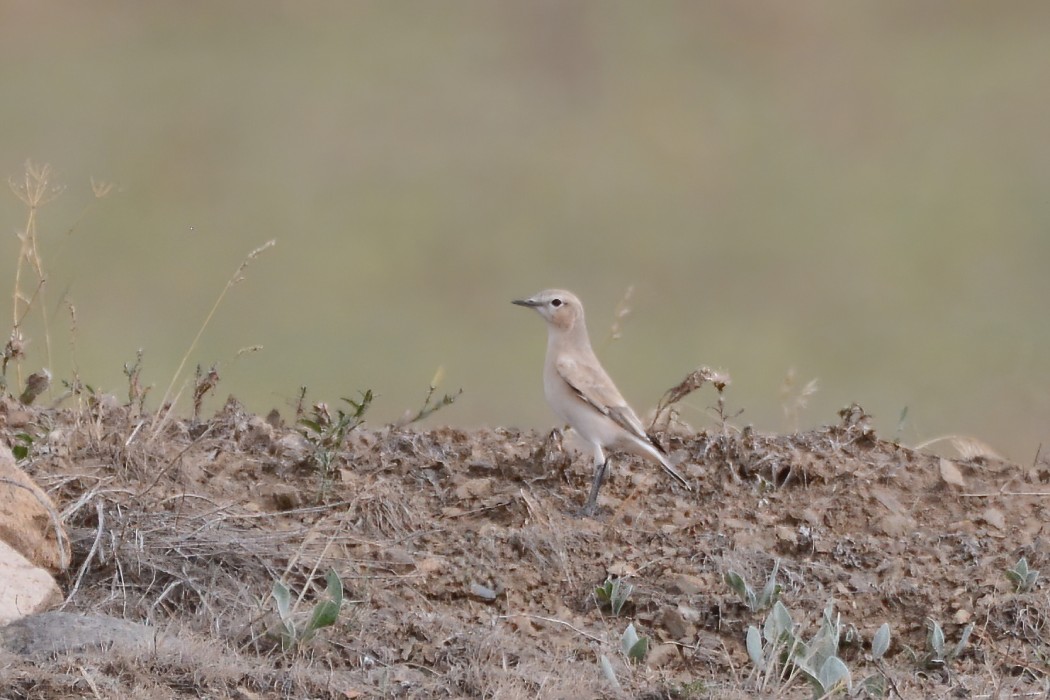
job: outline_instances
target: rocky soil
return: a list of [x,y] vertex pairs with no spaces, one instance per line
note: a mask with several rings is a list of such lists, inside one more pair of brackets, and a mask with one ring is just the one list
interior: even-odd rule
[[[958,443],[954,452],[935,455],[878,438],[860,407],[847,408],[829,427],[792,435],[761,434],[727,425],[697,432],[679,426],[658,436],[696,487],[686,492],[652,465],[617,455],[594,518],[577,517],[593,473],[587,459],[572,450],[571,438],[503,428],[477,430],[355,427],[340,435],[337,416],[312,412],[313,428],[273,414],[265,418],[246,413],[232,400],[209,421],[169,420],[106,400],[86,401],[77,409],[29,410],[10,402],[0,405],[0,440],[30,446],[22,466],[55,500],[70,534],[73,562],[61,580],[67,614],[121,621],[102,625],[118,638],[126,625],[137,645],[102,637],[94,647],[27,646],[25,630],[0,637],[0,696],[7,698],[257,698],[604,697],[685,698],[814,697],[798,666],[755,665],[744,645],[749,625],[762,627],[769,609],[752,610],[725,581],[732,570],[760,591],[773,568],[799,638],[812,639],[830,602],[839,634],[837,654],[849,670],[854,697],[1009,697],[1050,691],[1050,588],[1044,575],[1021,591],[1005,575],[1023,556],[1032,569],[1050,572],[1050,464],[1012,465]],[[346,590],[337,621],[304,641],[282,645],[272,592],[276,580],[289,586],[302,631],[332,569]],[[607,579],[634,587],[617,614],[594,593]],[[644,658],[633,662],[621,649],[621,635],[629,623],[650,643]],[[890,648],[874,660],[870,641],[883,622],[891,626]],[[930,649],[933,622],[946,637],[943,654]]]

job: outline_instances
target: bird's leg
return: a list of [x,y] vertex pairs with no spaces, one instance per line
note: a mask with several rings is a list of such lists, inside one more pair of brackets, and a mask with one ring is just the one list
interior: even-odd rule
[[596,470],[590,493],[582,511],[583,515],[589,516],[593,514],[596,506],[596,502],[600,488],[604,480],[607,470],[610,458],[606,457],[595,464]]

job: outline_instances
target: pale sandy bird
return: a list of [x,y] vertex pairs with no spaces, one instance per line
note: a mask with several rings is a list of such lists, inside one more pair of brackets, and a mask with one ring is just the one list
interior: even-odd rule
[[554,289],[541,292],[529,298],[511,302],[534,309],[546,320],[548,327],[548,343],[543,377],[546,400],[557,416],[571,426],[581,437],[592,445],[596,472],[589,496],[582,512],[592,514],[608,466],[605,449],[626,451],[657,461],[665,471],[689,489],[688,481],[675,469],[662,449],[647,435],[640,420],[626,402],[593,352],[586,327],[582,304],[575,295],[567,291]]

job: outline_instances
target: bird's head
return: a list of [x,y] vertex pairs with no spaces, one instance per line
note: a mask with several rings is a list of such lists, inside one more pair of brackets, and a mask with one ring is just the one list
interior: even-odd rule
[[526,299],[515,300],[511,303],[535,309],[552,327],[561,330],[568,330],[582,323],[583,317],[583,308],[581,303],[575,295],[568,291],[556,289],[551,289],[540,292]]

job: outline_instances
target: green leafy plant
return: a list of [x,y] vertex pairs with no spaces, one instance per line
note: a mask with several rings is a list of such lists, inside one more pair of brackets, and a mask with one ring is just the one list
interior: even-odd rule
[[[892,686],[892,682],[881,666],[881,660],[889,649],[891,638],[891,630],[888,623],[883,623],[878,629],[873,637],[871,644],[871,659],[881,673],[869,676],[858,685],[868,697],[883,698],[888,694],[888,684]],[[894,686],[895,692],[899,693]]]
[[288,587],[281,581],[275,581],[271,594],[275,601],[279,618],[278,633],[284,650],[296,650],[315,636],[318,630],[334,625],[338,618],[343,600],[343,588],[341,580],[335,570],[330,570],[326,577],[326,585],[325,598],[317,602],[305,624],[297,624],[291,593]]
[[1033,589],[1040,574],[1038,570],[1030,569],[1026,557],[1022,556],[1016,563],[1012,569],[1009,569],[1004,572],[1008,580],[1014,585],[1014,589],[1016,593],[1025,593],[1029,592]]
[[843,627],[839,614],[835,612],[833,603],[829,602],[823,613],[820,628],[809,642],[801,638],[788,610],[781,601],[776,601],[767,616],[762,629],[750,625],[746,635],[746,646],[749,657],[761,675],[759,690],[763,690],[774,678],[782,680],[787,685],[800,676],[810,683],[815,699],[853,690],[850,670],[837,654]]
[[939,623],[931,618],[927,620],[927,653],[923,660],[923,665],[930,669],[942,668],[948,665],[964,651],[974,627],[973,622],[964,627],[959,640],[952,649],[947,648],[944,631]]
[[601,585],[595,588],[594,595],[600,606],[608,605],[614,616],[619,616],[625,604],[634,590],[634,586],[622,578],[616,578],[608,577]]
[[374,396],[371,390],[362,391],[360,402],[345,397],[341,399],[349,406],[350,410],[337,409],[334,416],[325,402],[314,405],[308,417],[301,417],[298,422],[305,438],[311,447],[313,462],[318,471],[321,480],[320,491],[322,499],[330,483],[332,466],[348,434],[363,422],[364,416],[373,402]]
[[[639,636],[633,623],[629,623],[622,633],[620,640],[621,650],[629,662],[640,663],[645,659],[649,649],[649,641],[647,637]],[[599,667],[603,675],[614,689],[621,690],[621,685],[617,678],[616,673],[609,658],[603,654],[598,657]]]
[[649,646],[649,641],[647,637],[639,637],[633,623],[629,623],[625,629],[621,637],[621,649],[628,659],[635,662],[639,662],[643,661],[648,652]]
[[761,592],[756,593],[741,574],[731,570],[724,575],[725,582],[731,589],[737,593],[747,608],[753,612],[758,612],[770,608],[778,599],[783,587],[775,581],[779,570],[779,560],[775,560],[772,570]]
[[612,687],[618,691],[622,689],[617,677],[611,661],[605,654],[600,655],[598,660],[600,669],[603,675]]

